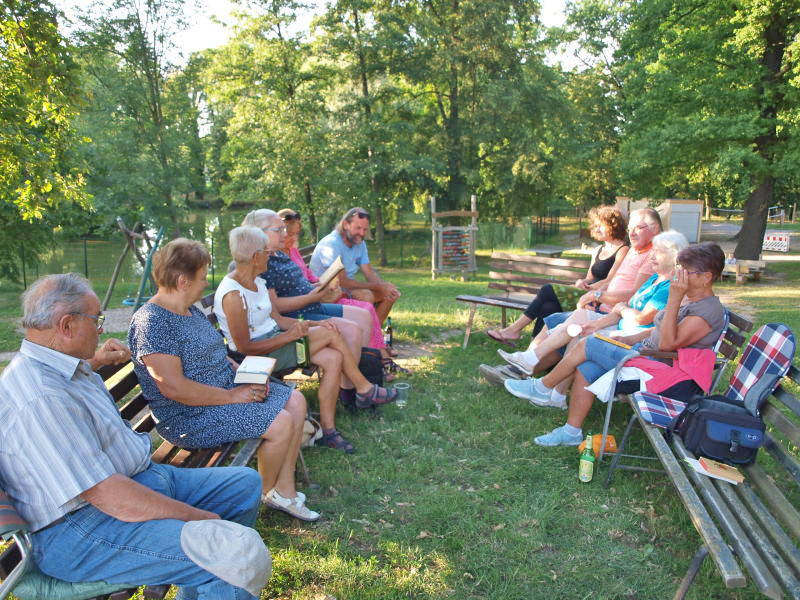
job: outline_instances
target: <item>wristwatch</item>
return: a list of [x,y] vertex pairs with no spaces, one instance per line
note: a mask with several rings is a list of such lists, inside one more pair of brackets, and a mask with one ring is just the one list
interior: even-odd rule
[[599,301],[602,295],[602,291],[598,290],[594,291],[595,300]]

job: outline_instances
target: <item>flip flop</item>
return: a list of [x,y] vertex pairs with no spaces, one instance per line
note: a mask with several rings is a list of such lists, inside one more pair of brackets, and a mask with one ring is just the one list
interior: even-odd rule
[[516,348],[517,344],[500,336],[495,329],[490,329],[485,331],[486,335],[493,340],[498,342],[511,348]]

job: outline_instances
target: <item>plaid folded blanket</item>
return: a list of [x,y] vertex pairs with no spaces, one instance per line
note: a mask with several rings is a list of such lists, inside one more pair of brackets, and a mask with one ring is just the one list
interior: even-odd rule
[[643,419],[655,426],[666,429],[674,418],[678,416],[686,406],[685,402],[676,400],[660,395],[648,392],[634,392],[633,397],[637,404]]

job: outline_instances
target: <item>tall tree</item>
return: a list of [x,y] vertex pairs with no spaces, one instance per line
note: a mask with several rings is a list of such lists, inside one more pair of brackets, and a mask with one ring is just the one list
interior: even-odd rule
[[71,159],[70,152],[79,142],[70,123],[78,107],[79,91],[77,66],[71,57],[69,47],[58,32],[57,11],[49,2],[8,0],[0,5],[0,231],[0,275],[16,278],[20,240],[26,240],[28,257],[34,256],[35,250],[59,225],[58,214],[72,205],[79,210],[88,206],[89,200],[83,188],[83,175]]
[[674,0],[655,0],[644,3],[626,4],[628,28],[621,37],[617,74],[624,83],[624,141],[620,149],[621,178],[638,195],[680,193],[693,186],[699,187],[711,181],[744,183],[728,190],[742,192],[744,221],[735,252],[737,258],[757,259],[766,225],[767,209],[774,201],[775,179],[800,168],[796,128],[800,106],[797,41],[800,33],[800,4],[795,0],[743,0],[734,4],[720,0],[687,3]]
[[[182,202],[176,184],[187,171],[178,159],[181,155],[178,147],[184,142],[174,114],[170,115],[166,108],[168,79],[178,71],[169,58],[178,54],[173,41],[175,33],[186,26],[183,0],[113,0],[98,13],[82,17],[87,29],[78,36],[84,46],[86,62],[105,65],[106,69],[91,71],[114,103],[110,108],[118,119],[125,120],[136,134],[134,141],[143,156],[151,162],[153,168],[149,177],[158,197],[149,199],[152,211],[157,213],[158,205],[162,207],[176,235],[180,233],[179,206]],[[111,62],[104,61],[103,56],[110,57]]]

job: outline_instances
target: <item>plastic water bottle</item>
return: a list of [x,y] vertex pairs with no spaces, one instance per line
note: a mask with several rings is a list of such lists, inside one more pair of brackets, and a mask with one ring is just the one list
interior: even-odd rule
[[579,480],[582,482],[590,482],[593,477],[593,472],[595,461],[595,456],[593,446],[592,434],[590,433],[586,436],[585,447],[579,459]]

